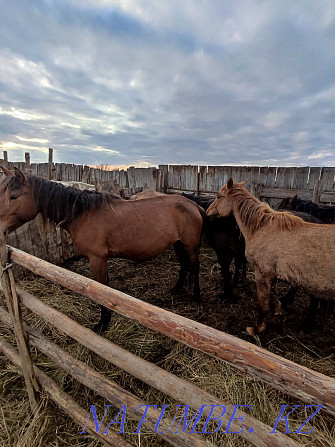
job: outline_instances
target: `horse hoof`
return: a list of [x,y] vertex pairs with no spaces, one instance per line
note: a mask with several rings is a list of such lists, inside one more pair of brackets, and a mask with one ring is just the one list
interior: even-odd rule
[[255,333],[255,328],[250,326],[251,327],[247,327],[246,330],[246,331],[249,335],[254,336],[256,332]]
[[96,324],[93,328],[93,332],[97,333],[98,335],[102,335],[107,329],[108,328],[103,325],[103,324],[100,323]]
[[235,303],[239,300],[238,299],[235,294],[229,293],[227,293],[223,292],[219,294],[218,297],[222,302],[226,302]]
[[259,325],[255,327],[247,327],[246,330],[248,334],[253,336],[257,334],[257,333],[261,333],[265,332],[266,328],[266,322],[265,324],[264,322]]

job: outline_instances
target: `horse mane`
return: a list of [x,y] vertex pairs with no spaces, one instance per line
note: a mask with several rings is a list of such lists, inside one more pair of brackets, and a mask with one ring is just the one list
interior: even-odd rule
[[[30,188],[31,188],[39,210],[45,220],[49,220],[57,224],[65,223],[71,223],[84,212],[90,210],[99,209],[107,204],[111,205],[117,200],[122,200],[118,196],[108,193],[86,190],[82,190],[69,186],[67,187],[60,183],[51,181],[37,176],[26,174],[26,178]],[[14,175],[4,180],[1,185],[1,190],[14,190],[20,188],[20,182]]]
[[275,211],[266,203],[261,201],[250,193],[242,186],[238,184],[234,184],[232,188],[228,190],[228,194],[233,197],[238,209],[241,219],[248,229],[251,234],[265,225],[268,224],[272,225],[274,230],[285,231],[290,231],[296,228],[301,227],[306,224],[301,218],[285,211]]

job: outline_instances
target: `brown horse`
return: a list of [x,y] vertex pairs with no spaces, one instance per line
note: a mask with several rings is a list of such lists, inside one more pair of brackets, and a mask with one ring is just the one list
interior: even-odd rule
[[[246,182],[236,183],[230,178],[226,185],[222,187],[215,200],[207,211],[207,215],[219,215],[223,217],[233,214],[245,238],[246,244],[246,256],[249,262],[254,269],[258,296],[259,312],[259,318],[256,326],[247,328],[248,333],[263,332],[266,328],[265,317],[269,314],[270,310],[271,287],[273,280],[277,278],[303,287],[309,294],[329,300],[335,300],[335,225],[317,224],[309,223],[287,212],[274,211],[269,205],[257,199],[243,187]],[[274,315],[280,315],[281,311],[279,300],[273,300],[272,304]]]
[[[14,167],[14,172],[2,167],[6,177],[0,185],[0,231],[8,233],[36,217],[38,213],[42,213],[43,217],[68,231],[71,236],[77,251],[88,258],[94,279],[104,284],[108,284],[107,265],[107,258],[113,256],[139,261],[153,258],[173,245],[180,262],[180,271],[178,280],[174,290],[178,292],[183,286],[186,273],[190,267],[194,278],[194,299],[198,304],[200,300],[198,251],[200,243],[203,220],[205,213],[203,209],[182,196],[174,195],[137,201],[127,201],[111,194],[85,190],[83,191],[35,176],[25,174]],[[111,317],[111,311],[101,305],[101,320],[95,328],[98,332],[106,330]]]

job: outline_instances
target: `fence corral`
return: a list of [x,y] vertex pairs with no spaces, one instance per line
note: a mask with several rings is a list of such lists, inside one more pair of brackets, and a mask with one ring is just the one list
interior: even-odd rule
[[[335,415],[335,380],[289,361],[237,338],[161,309],[46,262],[42,258],[58,264],[74,254],[71,242],[64,231],[57,229],[47,233],[39,217],[18,230],[11,236],[10,243],[32,254],[13,248],[2,260],[2,269],[10,274],[10,290],[19,297],[23,305],[83,345],[144,382],[182,403],[186,402],[196,411],[204,404],[224,406],[228,409],[222,420],[224,428],[228,425],[235,407],[221,401],[191,384],[128,352],[80,325],[23,290],[16,288],[11,270],[13,261],[17,269],[24,268],[64,286],[88,296],[95,301],[139,322],[144,325],[223,361],[262,380],[275,388],[309,404],[320,403],[329,414]],[[297,194],[302,198],[327,203],[335,203],[334,177],[335,168],[305,168],[209,166],[161,166],[157,168],[131,168],[119,171],[109,171],[82,166],[59,164],[30,164],[30,157],[26,157],[26,163],[6,163],[9,168],[16,166],[31,173],[61,181],[71,181],[88,183],[97,187],[105,182],[114,181],[129,194],[145,189],[154,189],[167,192],[178,192],[182,191],[214,195],[231,175],[237,182],[248,178],[250,190],[274,206],[281,198]],[[9,314],[0,309],[0,321],[15,328],[15,334],[23,342],[27,338],[30,344],[48,356],[81,383],[103,396],[119,409],[126,403],[132,418],[139,420],[144,413],[134,411],[144,402],[70,356],[43,335],[20,320],[19,304],[14,304],[15,310]],[[27,360],[5,341],[0,339],[0,349],[14,364],[23,370],[33,406],[35,392],[34,381],[36,377],[40,387],[83,428],[87,418],[87,412],[54,383],[45,373],[33,365],[33,373],[25,370]],[[271,428],[245,414],[243,424],[246,429],[238,435],[256,446],[299,446],[297,442],[280,433],[271,433]],[[199,435],[176,434],[172,430],[159,436],[173,446],[206,446],[211,445]],[[103,425],[98,435],[100,440],[114,446],[130,446],[121,436],[111,431],[108,436],[102,435]],[[157,413],[148,411],[145,426],[154,433],[157,420]],[[162,421],[161,429],[170,427],[172,420]],[[88,423],[87,430],[96,433],[93,423]],[[233,421],[230,427],[238,431],[241,427]],[[9,288],[2,274],[3,289]],[[219,417],[222,412],[218,409],[211,415]],[[251,427],[257,431],[257,438],[252,434]],[[209,415],[209,406],[203,414]],[[2,239],[2,250],[6,245]]]
[[[61,285],[81,293],[123,315],[129,317],[150,328],[223,361],[260,379],[304,402],[324,405],[324,409],[334,416],[335,412],[335,380],[289,361],[247,342],[196,322],[141,301],[123,293],[37,258],[14,248],[9,248],[9,256],[3,268],[7,272],[11,267],[9,263],[14,262],[36,273]],[[206,404],[204,414],[208,416],[212,405],[218,406],[212,414],[212,418],[221,416],[223,406],[227,409],[226,414],[222,417],[223,427],[227,427],[234,413],[234,406],[221,401],[217,398],[168,372],[128,352],[72,320],[44,303],[26,291],[16,288],[22,305],[86,347],[144,382],[166,394],[179,402],[188,404],[195,410]],[[40,332],[23,323],[22,325],[30,344],[42,352],[81,383],[103,396],[119,409],[126,403],[130,416],[138,420],[145,414],[135,410],[141,405],[146,405],[137,398],[62,350]],[[271,428],[250,416],[244,414],[243,425],[245,429],[238,435],[256,446],[299,446],[300,444],[281,433],[271,433]],[[48,395],[83,428],[87,419],[87,413],[81,408],[44,373],[34,366],[34,372],[40,386]],[[173,422],[165,417],[160,426],[160,436],[171,445],[180,446],[207,446],[212,445],[198,434],[176,433],[172,430],[167,430]],[[8,342],[0,339],[0,349],[14,364],[22,368],[25,362]],[[98,436],[110,445],[121,446],[129,444],[116,433],[110,430],[106,439],[101,429]],[[146,419],[149,421],[144,423],[148,429],[154,432],[158,416],[155,411],[148,411]],[[0,310],[0,319],[3,323],[17,327],[17,320],[13,321],[5,310]],[[242,412],[236,414],[230,425],[232,431],[239,431],[238,417],[242,417]],[[86,427],[95,434],[94,424]],[[257,438],[252,434],[257,429]]]

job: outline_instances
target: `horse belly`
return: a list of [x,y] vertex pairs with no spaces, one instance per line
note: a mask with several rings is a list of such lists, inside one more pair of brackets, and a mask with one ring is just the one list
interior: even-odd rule
[[335,241],[332,243],[332,237],[319,238],[320,232],[313,233],[312,228],[309,231],[293,234],[286,233],[262,235],[264,237],[255,239],[247,248],[246,252],[249,262],[257,268],[266,274],[303,287],[307,292],[318,297],[326,299],[335,300]]
[[176,231],[162,232],[157,230],[154,226],[150,226],[139,231],[139,226],[135,232],[129,229],[125,232],[121,231],[112,233],[108,239],[108,251],[110,256],[120,257],[135,260],[145,260],[150,259],[159,255],[172,246],[178,239],[178,235]]

